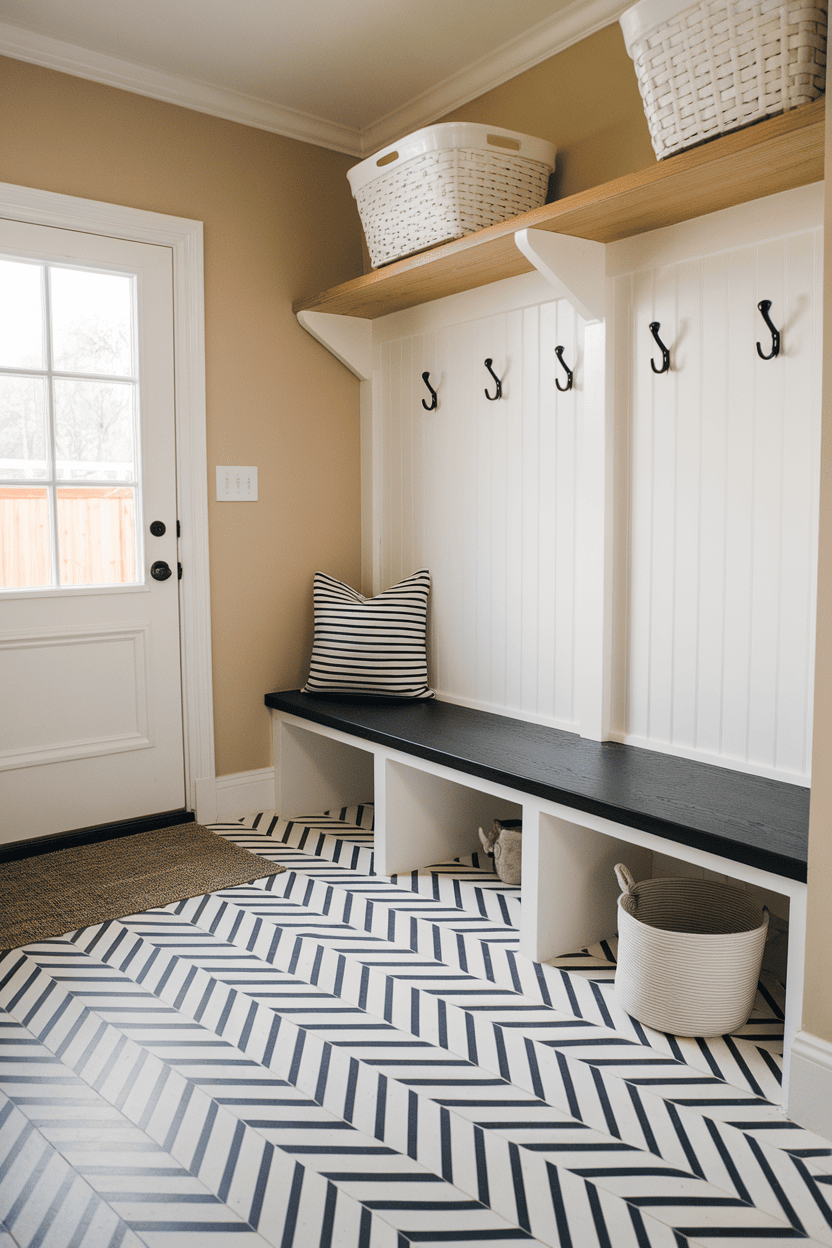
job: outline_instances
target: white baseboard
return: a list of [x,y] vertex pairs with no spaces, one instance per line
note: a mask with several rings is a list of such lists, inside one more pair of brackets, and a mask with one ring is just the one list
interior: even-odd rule
[[196,820],[202,824],[231,820],[260,811],[274,808],[274,768],[270,767],[261,769],[210,778],[196,780]]
[[815,1132],[827,1140],[832,1141],[832,1043],[804,1031],[798,1031],[792,1046],[787,1109],[788,1116],[803,1127]]

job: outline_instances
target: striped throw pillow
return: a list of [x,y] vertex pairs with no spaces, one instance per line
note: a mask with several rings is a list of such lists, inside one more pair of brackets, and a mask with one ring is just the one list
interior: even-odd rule
[[372,598],[367,598],[350,587],[321,572],[314,576],[314,641],[308,681],[302,690],[306,693],[357,695],[374,697],[429,698],[435,696],[427,684],[426,615],[431,576],[427,570],[421,570]]

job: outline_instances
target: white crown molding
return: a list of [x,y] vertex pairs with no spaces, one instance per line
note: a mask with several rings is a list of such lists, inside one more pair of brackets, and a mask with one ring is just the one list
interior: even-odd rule
[[37,64],[45,67],[287,137],[351,155],[362,155],[361,137],[358,130],[292,109],[227,89],[180,77],[22,29],[0,21],[0,55]]
[[194,81],[0,22],[0,54],[277,134],[356,157],[365,156],[408,133],[430,123],[617,20],[628,4],[617,0],[577,0],[567,8],[405,104],[361,130],[228,89]]
[[369,155],[404,135],[432,122],[615,22],[629,5],[618,0],[576,0],[571,5],[504,45],[497,51],[480,59],[361,131],[362,152]]

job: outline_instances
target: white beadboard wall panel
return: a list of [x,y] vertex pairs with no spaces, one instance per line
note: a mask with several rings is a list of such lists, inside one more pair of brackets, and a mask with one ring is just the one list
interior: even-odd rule
[[[652,549],[654,500],[653,495],[653,436],[652,391],[654,380],[648,361],[655,348],[646,326],[653,319],[652,296],[653,281],[651,272],[618,281],[619,292],[626,281],[629,285],[628,297],[632,312],[630,327],[633,341],[641,350],[630,349],[632,364],[631,386],[632,408],[627,411],[625,427],[629,434],[631,456],[630,477],[626,490],[630,503],[628,618],[629,645],[621,672],[626,688],[625,717],[622,727],[623,732],[650,739],[649,705],[651,688],[650,680]],[[633,420],[633,411],[641,413],[641,419]],[[640,593],[632,593],[631,585],[638,585]]]
[[[429,634],[431,679],[440,695],[459,701],[576,728],[574,703],[576,422],[579,418],[582,323],[566,301],[546,301],[455,324],[430,324],[432,308],[424,309],[422,330],[381,342],[380,363],[383,482],[380,532],[382,580],[388,586],[423,565],[432,571],[433,588]],[[573,391],[558,392],[554,379],[566,380],[553,351],[560,342],[577,379]],[[430,398],[420,375],[428,370],[439,398],[436,411],[427,413],[421,402]],[[487,357],[502,383],[502,398],[491,400],[497,386],[483,363]]]
[[[796,782],[807,781],[811,754],[821,339],[822,186],[789,192],[607,247],[609,366],[615,377],[612,579],[612,738]],[[588,519],[578,505],[596,486],[585,433],[584,323],[535,273],[385,317],[374,323],[374,592],[425,565],[433,576],[429,639],[432,683],[442,697],[579,731],[581,640],[586,634],[585,560],[577,548]],[[754,343],[768,351],[771,339],[756,303],[772,299],[772,317],[782,332],[781,356],[760,361]],[[655,319],[671,354],[671,372],[657,376],[649,362],[662,360],[648,326]],[[575,375],[575,389],[560,392],[566,377],[553,351],[559,342]],[[436,412],[424,410],[424,370],[440,396]],[[488,401],[496,385],[482,363],[487,356],[504,385],[501,401]]]
[[695,729],[697,745],[707,753],[719,755],[721,747],[722,697],[724,666],[723,640],[724,632],[726,527],[727,492],[726,461],[728,397],[727,384],[727,355],[723,348],[728,336],[728,268],[725,255],[705,258],[702,265],[702,308],[709,308],[708,315],[701,314],[701,353],[696,364],[700,372],[702,402],[700,416],[701,442],[700,467],[707,464],[707,472],[701,473],[699,480],[698,576],[697,581],[697,652]]
[[538,309],[524,309],[521,322],[522,372],[524,391],[520,412],[519,430],[522,443],[522,457],[517,467],[517,478],[520,561],[516,568],[517,590],[523,606],[516,623],[514,646],[509,635],[509,653],[516,653],[518,661],[517,684],[519,702],[521,706],[538,704],[539,627],[540,609],[540,465],[541,349],[540,317]]
[[[747,759],[748,708],[750,703],[750,657],[754,547],[754,462],[755,348],[759,319],[754,302],[756,286],[753,270],[754,248],[746,248],[728,254],[727,333],[722,349],[727,355],[725,571],[725,597],[723,623],[723,679],[721,695],[720,752],[734,758]],[[771,385],[771,368],[778,369],[778,365],[768,364]]]
[[615,317],[617,328],[613,361],[615,375],[614,400],[614,447],[612,609],[612,646],[611,733],[623,740],[628,722],[628,683],[626,676],[630,659],[630,640],[633,621],[629,598],[629,574],[631,558],[631,535],[633,520],[633,500],[630,486],[631,458],[630,397],[633,387],[633,342],[632,276],[627,273],[611,280],[612,304],[607,315]]
[[[541,399],[544,418],[541,422],[540,469],[541,531],[554,533],[554,560],[542,549],[538,557],[540,593],[543,605],[538,646],[538,703],[544,705],[550,689],[554,690],[554,703],[566,722],[575,722],[576,504],[577,490],[577,431],[581,394],[582,346],[581,321],[562,300],[541,308],[541,340],[545,345]],[[551,343],[564,345],[564,357],[573,369],[575,379],[572,391],[559,392],[552,379],[564,382]]]
[[[628,542],[616,546],[616,593],[625,610],[616,644],[614,735],[620,739],[797,781],[808,779],[810,762],[811,686],[814,630],[819,417],[821,233],[819,229],[788,233],[746,246],[619,275],[615,284],[619,333],[629,340],[631,379],[628,395],[619,390],[618,436],[618,521],[627,525]],[[782,333],[781,356],[768,362],[757,357],[756,342],[768,353],[772,338],[756,306],[762,298],[772,299],[771,317]],[[661,356],[647,327],[655,319],[671,355],[671,371],[658,377],[649,365]],[[619,352],[619,381],[625,376]]]
[[671,351],[671,369],[677,352],[678,323],[675,273],[666,267],[654,272],[640,292],[645,301],[636,303],[638,372],[642,374],[639,392],[644,395],[645,410],[651,435],[651,466],[652,522],[649,534],[648,616],[650,623],[648,638],[647,665],[648,694],[645,718],[649,736],[665,741],[673,740],[674,609],[676,577],[675,559],[677,531],[675,499],[678,484],[677,475],[678,372],[656,376],[647,361],[662,355],[644,329],[652,319],[660,322],[662,340]]
[[[746,732],[746,756],[770,766],[776,766],[777,667],[783,552],[781,541],[783,513],[782,468],[785,453],[784,426],[787,410],[784,360],[760,361],[756,352],[749,356],[754,371],[752,465],[753,470],[751,514],[752,535],[751,602],[749,632],[749,691]],[[759,247],[753,268],[756,284],[749,307],[752,318],[756,304],[763,296],[772,299],[774,316],[782,317],[785,304],[785,239],[779,239]],[[758,313],[757,329],[764,354],[771,350],[771,335]]]
[[[812,745],[812,705],[815,641],[817,543],[819,495],[820,411],[820,380],[822,353],[822,318],[818,310],[822,307],[822,234],[818,231],[791,236],[787,241],[786,294],[785,351],[783,361],[785,404],[783,426],[780,595],[779,612],[777,712],[775,750],[779,764],[791,770],[809,773]],[[791,689],[802,689],[802,700],[790,696]],[[815,361],[812,370],[805,367],[808,359]],[[800,610],[802,603],[810,603],[809,611]]]
[[672,663],[673,684],[671,721],[673,734],[685,740],[696,738],[696,686],[698,670],[698,608],[699,604],[701,507],[700,484],[702,477],[701,449],[702,399],[702,314],[701,265],[695,261],[679,265],[676,286],[676,321],[675,367],[687,380],[677,388],[675,418],[676,460],[689,470],[677,473],[675,484],[677,515],[690,518],[690,523],[676,524],[674,536],[674,591],[672,615],[675,624]]

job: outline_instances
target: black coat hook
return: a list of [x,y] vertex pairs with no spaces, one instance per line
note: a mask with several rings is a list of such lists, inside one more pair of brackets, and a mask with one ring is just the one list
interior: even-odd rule
[[563,353],[564,349],[562,345],[555,346],[555,352],[567,375],[567,383],[563,386],[556,377],[556,386],[559,391],[565,392],[571,390],[573,386],[573,372],[566,364],[563,358]]
[[437,407],[437,392],[434,390],[429,381],[429,371],[422,372],[422,378],[426,386],[432,397],[431,403],[429,404],[422,398],[422,406],[428,411],[434,411]]
[[779,355],[780,347],[780,334],[773,324],[769,316],[769,310],[771,306],[771,300],[765,299],[758,303],[758,308],[764,319],[771,333],[772,339],[772,348],[769,354],[764,354],[759,341],[756,344],[757,352],[761,359],[766,360],[774,358]]
[[502,394],[502,388],[501,381],[494,372],[492,367],[493,359],[487,358],[484,362],[487,369],[496,383],[497,390],[495,395],[489,395],[487,389],[484,392],[487,399],[495,401],[501,398]]
[[656,321],[650,323],[649,327],[654,338],[662,353],[662,366],[657,368],[654,361],[651,356],[651,367],[656,374],[662,374],[666,372],[670,369],[670,354],[668,348],[664,345],[659,336],[658,331],[660,327],[660,322]]

